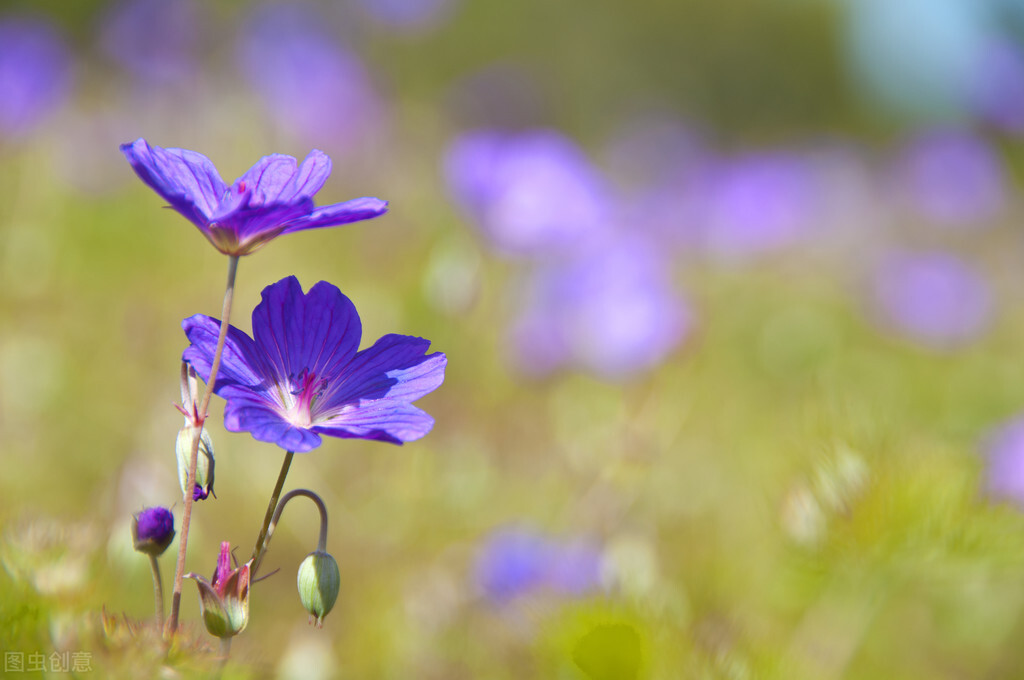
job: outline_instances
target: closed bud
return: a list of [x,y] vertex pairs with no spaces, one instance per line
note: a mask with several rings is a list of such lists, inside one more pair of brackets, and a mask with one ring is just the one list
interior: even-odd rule
[[[213,492],[215,460],[214,460],[212,439],[207,431],[203,428],[198,447],[195,485],[192,491],[193,500],[200,500],[205,499]],[[179,479],[183,494],[187,493],[187,483],[193,443],[197,433],[200,428],[192,425],[186,425],[178,433],[175,446],[178,466]]]
[[131,528],[134,549],[138,551],[155,557],[161,555],[171,543],[175,535],[173,515],[168,509],[161,507],[144,508],[139,514],[133,516]]
[[299,567],[297,580],[298,590],[302,604],[310,614],[310,624],[314,623],[318,628],[322,627],[323,619],[334,606],[340,590],[340,572],[336,561],[330,554],[318,550],[308,555]]

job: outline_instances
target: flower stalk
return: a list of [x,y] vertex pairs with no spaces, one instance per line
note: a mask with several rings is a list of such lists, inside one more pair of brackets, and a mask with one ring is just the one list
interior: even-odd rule
[[158,628],[163,625],[164,619],[164,607],[162,579],[157,556],[153,555],[148,555],[152,572],[154,586],[155,608],[155,618]]
[[266,528],[266,532],[260,549],[254,558],[253,569],[254,574],[267,551],[274,531],[286,504],[293,498],[297,496],[304,496],[311,499],[317,506],[320,516],[320,527],[317,551],[322,552],[326,551],[326,543],[328,527],[328,515],[325,505],[320,497],[313,491],[300,488],[289,492],[278,502],[270,523]]
[[239,257],[235,255],[229,255],[227,280],[222,309],[222,318],[218,340],[209,378],[207,382],[201,403],[195,411],[195,424],[199,429],[198,435],[193,440],[186,487],[183,497],[184,506],[181,520],[179,548],[172,594],[171,611],[165,627],[165,640],[169,641],[177,631],[191,515],[199,448],[202,430],[207,416],[209,403],[212,396],[228,330]]
[[263,552],[265,552],[265,544],[269,539],[268,533],[272,522],[276,522],[275,515],[282,489],[294,455],[293,451],[287,451],[275,486],[270,499],[261,530],[256,541],[252,557],[254,561],[253,575],[255,576],[258,570]]

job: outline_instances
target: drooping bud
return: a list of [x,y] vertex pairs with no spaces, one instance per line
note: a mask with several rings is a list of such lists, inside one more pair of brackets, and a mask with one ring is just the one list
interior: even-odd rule
[[173,540],[175,534],[173,514],[168,509],[161,507],[147,508],[133,516],[131,528],[134,549],[138,551],[155,557],[161,555]]
[[184,576],[195,580],[199,589],[201,613],[207,630],[211,635],[221,638],[229,638],[243,631],[248,623],[249,613],[249,590],[252,560],[235,569],[231,569],[230,543],[223,541],[216,570],[212,582],[197,574],[189,573]]
[[[193,500],[199,500],[206,499],[213,491],[215,463],[212,440],[208,432],[203,428],[200,438],[197,456],[195,486],[192,492]],[[175,446],[178,468],[179,479],[183,494],[187,493],[186,489],[193,442],[200,428],[193,425],[187,425],[178,432]]]
[[308,555],[299,567],[297,580],[298,590],[302,604],[310,614],[310,624],[314,623],[318,628],[322,627],[324,617],[332,610],[340,590],[340,573],[336,560],[328,553],[318,550]]

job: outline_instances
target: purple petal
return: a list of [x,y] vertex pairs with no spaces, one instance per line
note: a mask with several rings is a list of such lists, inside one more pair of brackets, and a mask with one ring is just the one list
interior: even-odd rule
[[443,382],[447,359],[443,353],[425,354],[431,342],[422,338],[395,334],[389,334],[381,338],[372,346],[359,352],[348,365],[344,366],[344,381],[328,386],[328,392],[322,396],[322,406],[317,411],[324,412],[361,400],[376,400],[385,398],[397,402],[412,402],[440,386]]
[[332,170],[332,162],[329,156],[317,149],[313,149],[307,156],[300,167],[292,185],[288,188],[291,193],[289,199],[304,197],[312,198],[323,186]]
[[250,206],[291,202],[291,196],[284,191],[293,183],[298,170],[295,157],[279,154],[272,154],[262,158],[232,184],[231,190],[232,194],[244,194],[251,191]]
[[275,444],[287,450],[295,452],[306,452],[318,447],[321,442],[320,436],[311,430],[297,427],[285,420],[277,409],[278,405],[269,400],[266,393],[260,393],[237,386],[229,386],[217,392],[227,401],[224,413],[224,423],[227,430],[234,432],[249,432],[257,440]]
[[220,200],[227,188],[211,161],[202,154],[184,149],[166,149],[156,146],[151,146],[141,138],[130,144],[124,144],[120,148],[139,177],[178,211],[198,226],[204,228],[216,212]]
[[290,276],[264,289],[261,302],[253,312],[252,323],[256,343],[271,364],[281,382],[296,378],[304,370],[314,375],[329,378],[334,375],[335,367],[344,366],[356,353],[361,337],[361,324],[354,305],[335,286],[322,281],[312,287],[304,297],[297,278]]
[[389,399],[366,401],[330,419],[326,424],[313,426],[313,431],[342,438],[362,438],[400,444],[421,438],[433,428],[434,420],[430,415],[418,408],[409,404],[396,403]]
[[307,229],[340,225],[362,220],[370,219],[385,214],[388,209],[388,202],[380,199],[369,197],[363,197],[340,203],[316,208],[308,215],[290,223],[283,233],[290,233]]
[[[222,389],[230,385],[255,386],[263,384],[269,376],[265,375],[266,370],[259,356],[254,342],[243,332],[233,326],[229,326],[214,391],[220,395]],[[204,381],[208,381],[220,327],[220,321],[206,315],[195,315],[182,321],[182,327],[191,344],[183,353],[183,360],[193,367]]]

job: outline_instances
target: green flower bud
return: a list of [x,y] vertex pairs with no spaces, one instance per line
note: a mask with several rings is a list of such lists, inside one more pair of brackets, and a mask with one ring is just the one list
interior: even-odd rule
[[318,628],[322,627],[323,619],[334,606],[340,590],[340,572],[336,561],[330,554],[318,550],[308,555],[301,564],[298,571],[297,584],[301,602],[310,614],[310,624],[315,623]]
[[[201,500],[207,498],[213,491],[215,459],[214,460],[212,439],[207,431],[203,429],[199,444],[196,469],[195,486],[192,492],[193,500]],[[183,494],[187,493],[186,489],[193,442],[199,428],[192,425],[187,425],[178,432],[175,446],[178,466],[179,479]]]

